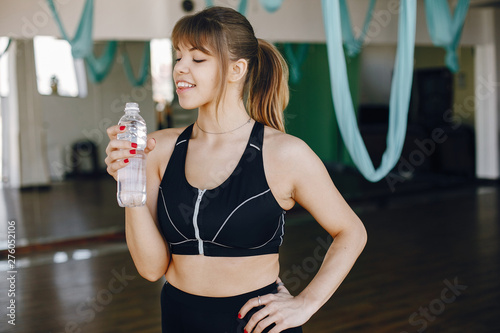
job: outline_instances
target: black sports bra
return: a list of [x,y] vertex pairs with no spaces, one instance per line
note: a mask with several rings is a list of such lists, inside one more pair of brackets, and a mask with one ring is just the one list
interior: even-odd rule
[[261,123],[255,122],[245,150],[232,174],[219,186],[213,189],[198,189],[189,184],[185,175],[185,162],[189,140],[192,132],[193,124],[186,128],[177,139],[175,147],[160,184],[157,207],[160,229],[168,243],[172,254],[194,255],[201,254],[208,256],[225,257],[251,256],[274,253],[278,253],[279,247],[283,241],[285,212],[280,206],[271,192],[265,177],[262,154],[264,127]]

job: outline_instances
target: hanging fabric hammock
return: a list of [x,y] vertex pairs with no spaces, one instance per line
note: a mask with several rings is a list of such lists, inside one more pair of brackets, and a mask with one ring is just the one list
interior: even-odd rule
[[345,0],[340,0],[341,23],[343,42],[348,57],[353,58],[359,54],[371,21],[376,0],[370,0],[369,7],[365,18],[363,29],[358,37],[359,38],[355,38],[351,23],[350,17],[347,5]]
[[460,39],[464,23],[470,3],[470,0],[459,0],[456,5],[453,17],[451,15],[451,11],[447,0],[425,0],[426,17],[429,34],[434,45],[442,47],[446,50],[445,62],[448,68],[454,73],[458,72],[459,68],[459,64],[456,50],[459,44]]
[[85,58],[87,67],[87,71],[90,80],[94,83],[99,83],[103,81],[107,76],[110,72],[113,66],[117,49],[117,41],[109,41],[106,46],[102,54],[99,58],[96,58],[93,53]]
[[86,0],[80,21],[74,38],[70,39],[63,26],[54,4],[53,0],[47,0],[53,16],[64,39],[70,43],[73,57],[76,58],[84,58],[87,56],[91,55],[93,48],[92,32],[93,28],[93,0]]
[[[87,66],[87,71],[90,81],[97,83],[102,82],[110,72],[114,63],[117,47],[117,41],[112,41],[108,42],[102,55],[97,58],[93,53],[93,43],[92,36],[94,0],[86,0],[80,21],[74,38],[70,39],[61,21],[55,6],[53,0],[47,0],[55,20],[64,39],[70,42],[73,58],[84,58]],[[149,72],[150,53],[149,42],[146,42],[138,78],[135,77],[130,62],[129,57],[126,51],[122,54],[124,70],[129,81],[133,86],[139,86],[144,84],[148,76]]]
[[122,52],[122,56],[123,64],[127,78],[132,85],[136,87],[138,86],[142,86],[145,82],[147,78],[149,73],[150,55],[150,43],[145,41],[141,64],[138,75],[138,78],[135,77],[130,61],[130,59],[126,50],[123,46]]
[[342,38],[339,0],[322,0],[327,46],[333,102],[340,131],[345,144],[355,164],[366,179],[373,182],[379,181],[389,173],[399,160],[403,146],[406,132],[408,112],[413,74],[413,63],[416,25],[416,0],[400,0],[398,41],[394,73],[391,85],[391,90],[389,106],[389,124],[387,140],[387,148],[382,157],[382,162],[378,169],[375,169],[359,131],[348,82],[345,57],[342,46]]
[[267,12],[272,13],[278,10],[281,6],[283,2],[283,0],[260,0],[260,3],[261,5]]

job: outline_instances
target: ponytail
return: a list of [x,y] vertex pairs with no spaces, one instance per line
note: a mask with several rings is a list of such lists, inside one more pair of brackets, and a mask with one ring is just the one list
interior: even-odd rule
[[288,68],[286,62],[276,47],[264,40],[258,38],[258,47],[257,60],[250,69],[247,86],[247,99],[246,106],[250,116],[257,121],[281,131],[285,133],[284,118],[283,112],[289,102],[288,75]]

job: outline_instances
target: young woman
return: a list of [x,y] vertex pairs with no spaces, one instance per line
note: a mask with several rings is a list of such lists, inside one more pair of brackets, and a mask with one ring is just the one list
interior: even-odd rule
[[[163,332],[257,332],[302,332],[301,326],[332,296],[349,271],[365,245],[366,233],[362,223],[339,194],[322,162],[302,140],[284,133],[283,111],[288,102],[288,71],[284,59],[272,45],[255,37],[253,29],[244,16],[229,8],[213,7],[181,19],[174,28],[172,38],[177,57],[173,73],[180,105],[186,109],[199,108],[196,122],[188,127],[161,130],[150,134],[147,146],[147,203],[145,207],[126,208],[126,239],[133,260],[140,274],[151,282],[166,277],[161,297]],[[293,207],[297,203],[306,208],[334,239],[316,276],[298,296],[292,296],[279,278],[278,250],[283,239],[285,212]],[[116,171],[125,166],[136,151],[133,143],[116,139],[116,134],[125,129],[115,126],[108,128],[107,171],[116,179]]]

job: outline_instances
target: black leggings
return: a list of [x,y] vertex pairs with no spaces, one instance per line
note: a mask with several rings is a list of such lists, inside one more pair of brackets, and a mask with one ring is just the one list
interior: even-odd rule
[[[161,294],[162,332],[165,333],[242,333],[245,326],[252,315],[260,309],[258,308],[252,308],[243,319],[238,319],[238,313],[242,306],[251,298],[271,293],[277,293],[277,284],[273,283],[267,286],[257,290],[243,294],[229,297],[208,297],[195,295],[187,293],[176,288],[167,282],[163,287]],[[302,327],[297,327],[281,331],[288,333],[302,333]],[[268,332],[274,325],[274,324],[263,331]]]

